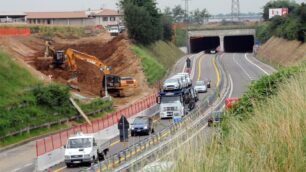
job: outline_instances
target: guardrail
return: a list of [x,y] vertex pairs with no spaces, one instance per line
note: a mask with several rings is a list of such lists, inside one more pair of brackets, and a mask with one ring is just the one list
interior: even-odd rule
[[142,111],[151,107],[156,104],[156,94],[152,94],[154,95],[149,96],[144,99],[116,112],[107,115],[100,119],[98,119],[91,121],[93,125],[86,124],[80,125],[67,130],[41,139],[36,141],[36,153],[37,157],[38,157],[59,148],[66,144],[67,141],[70,136],[74,135],[78,132],[89,133],[94,133],[114,125],[115,123],[116,125],[118,121],[123,113],[126,117],[130,117],[133,116]]
[[[215,91],[207,99],[200,101],[200,105],[198,105],[194,111],[184,118],[182,122],[178,124],[173,124],[161,131],[127,148],[116,154],[109,157],[103,162],[99,162],[98,166],[91,167],[90,170],[94,169],[95,170],[99,169],[100,171],[104,171],[113,170],[119,166],[119,165],[129,161],[134,161],[121,166],[120,168],[115,170],[119,171],[128,169],[131,165],[141,161],[149,156],[154,152],[158,150],[163,153],[164,153],[165,148],[169,147],[168,145],[172,143],[173,140],[169,140],[167,136],[172,136],[182,130],[181,129],[185,127],[190,127],[189,129],[192,129],[189,125],[194,121],[200,117],[218,97],[220,92],[222,91],[222,88],[227,86],[227,78],[225,74],[223,64],[218,61],[217,66],[221,69],[220,73],[222,77],[220,82]],[[197,128],[205,125],[207,117],[204,117],[198,121],[193,126],[193,128]],[[149,151],[145,156],[141,156],[144,151]],[[180,132],[183,138],[184,136],[182,134],[187,132]]]

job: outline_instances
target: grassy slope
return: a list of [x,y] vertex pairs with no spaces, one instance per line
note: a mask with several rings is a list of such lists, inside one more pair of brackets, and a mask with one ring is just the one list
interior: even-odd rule
[[6,106],[6,105],[17,102],[26,97],[22,96],[20,98],[19,94],[20,96],[26,89],[31,87],[37,84],[38,82],[27,70],[21,67],[12,61],[9,56],[4,53],[0,51],[0,82],[1,80],[0,89],[0,107]]
[[245,120],[238,120],[236,116],[228,115],[224,124],[228,130],[222,138],[216,131],[211,143],[204,145],[206,138],[202,138],[196,143],[185,146],[175,159],[178,159],[177,168],[173,171],[266,171],[305,171],[306,167],[306,99],[306,71],[282,83],[281,83],[276,95],[271,96],[267,101],[259,101],[254,104],[254,109]]
[[132,49],[141,59],[143,66],[145,74],[150,85],[151,84],[152,84],[159,80],[163,78],[167,71],[168,70],[172,67],[179,58],[183,56],[183,53],[175,46],[171,43],[167,43],[162,41],[158,41],[158,42],[146,47],[139,45],[133,45]]

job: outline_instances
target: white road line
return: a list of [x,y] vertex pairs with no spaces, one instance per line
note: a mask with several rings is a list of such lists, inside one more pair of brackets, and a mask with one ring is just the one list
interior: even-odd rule
[[21,170],[21,168],[15,168],[15,169],[10,172],[15,172]]
[[233,91],[234,86],[232,78],[230,74],[228,74],[230,80],[230,84],[231,90],[230,91],[229,98],[232,97]]
[[267,75],[269,75],[269,73],[267,72],[259,66],[250,60],[247,56],[247,54],[245,54],[245,57],[247,61],[251,64],[255,66]]
[[29,163],[25,165],[23,166],[26,167],[33,165],[33,163]]
[[254,80],[253,79],[249,74],[242,66],[242,65],[238,63],[234,55],[233,56],[234,62],[240,67],[250,80]]

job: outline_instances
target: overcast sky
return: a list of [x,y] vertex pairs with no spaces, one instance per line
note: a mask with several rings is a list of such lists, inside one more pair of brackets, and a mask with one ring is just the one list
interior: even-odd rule
[[[116,8],[116,3],[119,0],[0,0],[0,12],[13,12],[36,11],[68,11],[85,10],[89,8],[93,9],[97,9],[102,7],[107,8]],[[190,0],[190,9],[192,10],[198,8],[204,8],[208,9],[209,13],[213,14],[224,13],[229,13],[231,10],[231,0]],[[262,6],[270,0],[240,0],[240,4],[241,12],[262,12]],[[157,0],[158,5],[162,10],[167,6],[172,7],[179,4],[183,6],[185,2],[182,0]],[[297,3],[305,2],[306,0],[296,0]]]

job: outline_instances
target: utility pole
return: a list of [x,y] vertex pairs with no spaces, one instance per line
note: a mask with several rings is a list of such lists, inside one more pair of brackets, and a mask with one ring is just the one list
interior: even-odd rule
[[232,0],[232,5],[231,9],[232,21],[240,21],[240,5],[239,0]]
[[186,45],[188,54],[190,52],[189,49],[189,39],[188,35],[190,18],[189,17],[189,1],[192,1],[190,0],[182,0],[185,1],[185,16],[186,32]]

